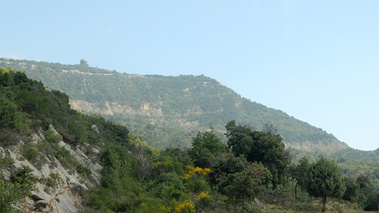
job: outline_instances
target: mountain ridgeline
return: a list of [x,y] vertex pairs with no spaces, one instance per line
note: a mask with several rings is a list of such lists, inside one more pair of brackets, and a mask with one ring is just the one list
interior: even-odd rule
[[353,150],[341,142],[331,134],[288,115],[282,111],[270,108],[242,97],[233,91],[215,80],[205,76],[180,75],[175,77],[171,76],[129,74],[91,67],[85,63],[77,65],[64,65],[57,63],[52,63],[0,58],[0,67],[11,67],[16,70],[21,69],[31,78],[42,82],[49,89],[62,91],[69,95],[71,107],[88,114],[99,114],[112,121],[125,124],[131,132],[142,135],[151,146],[160,147],[177,147],[182,148],[190,146],[194,132],[207,129],[212,125],[221,136],[225,131],[225,125],[229,120],[234,120],[238,123],[247,124],[258,130],[262,129],[267,123],[275,126],[282,137],[287,147],[319,154],[333,154],[338,152],[341,157],[345,155],[344,150]]

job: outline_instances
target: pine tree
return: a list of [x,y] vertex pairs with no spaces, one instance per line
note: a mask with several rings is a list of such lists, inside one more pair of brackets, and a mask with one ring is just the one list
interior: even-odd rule
[[345,186],[343,182],[342,176],[338,169],[336,164],[322,157],[315,163],[310,165],[310,167],[307,172],[306,179],[307,191],[311,196],[318,197],[322,198],[323,204],[322,212],[325,212],[326,208],[326,203],[327,197],[337,197],[337,198],[342,196],[345,190]]

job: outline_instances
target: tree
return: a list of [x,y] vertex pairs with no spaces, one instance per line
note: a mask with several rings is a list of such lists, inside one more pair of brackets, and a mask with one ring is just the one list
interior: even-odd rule
[[353,202],[354,202],[358,201],[358,198],[360,190],[359,186],[356,182],[356,180],[352,177],[344,177],[344,181],[346,189],[342,197],[343,200],[347,200]]
[[378,208],[379,198],[379,194],[372,183],[370,177],[367,175],[362,174],[357,178],[356,183],[359,187],[359,194],[357,200],[357,201],[360,205],[365,211],[376,211]]
[[306,183],[308,192],[311,196],[318,197],[322,198],[323,203],[322,212],[325,212],[325,209],[327,197],[336,197],[338,198],[342,196],[345,190],[345,186],[343,182],[342,176],[338,169],[336,164],[322,157],[315,163],[311,164],[306,174]]
[[251,137],[250,135],[252,134],[253,130],[252,128],[248,126],[236,125],[236,122],[233,120],[227,123],[226,127],[227,133],[226,131],[226,136],[228,140],[227,143],[228,147],[232,152],[235,156],[239,156],[244,155],[246,158],[250,151],[250,147],[253,142]]
[[226,151],[226,147],[221,141],[219,137],[215,134],[214,129],[215,128],[211,127],[211,131],[199,132],[197,134],[192,140],[192,148],[189,152],[189,154],[194,162],[194,165],[203,168],[210,168],[212,165],[212,161],[217,155],[218,154]]
[[[140,205],[140,194],[142,189],[140,183],[136,177],[137,176],[134,172],[136,167],[138,164],[136,159],[131,157],[126,147],[121,145],[110,145],[101,156],[101,161],[103,166],[101,184],[101,188],[92,190],[88,194],[86,199],[90,206],[97,208],[103,212],[108,209],[117,212],[130,212],[133,207]],[[98,204],[98,199],[106,201]],[[93,195],[95,194],[99,194],[99,196]],[[111,195],[110,198],[107,196]]]
[[153,161],[155,160],[152,156],[152,151],[149,145],[144,141],[142,137],[143,136],[130,134],[130,141],[135,147],[135,148],[132,153],[133,157],[138,160],[138,166],[136,169],[139,176],[140,183],[144,182],[145,178],[150,175],[152,169]]
[[300,187],[305,188],[306,186],[305,181],[306,183],[306,173],[303,171],[307,171],[309,167],[309,161],[307,157],[303,156],[299,161],[300,162],[296,165],[291,165],[289,170],[291,178],[294,180],[295,184],[295,197],[297,200],[297,187],[300,186]]
[[226,135],[228,139],[227,145],[231,150],[235,156],[245,156],[248,162],[260,162],[269,169],[272,175],[272,180],[273,188],[277,188],[277,185],[284,182],[285,172],[288,162],[288,157],[284,151],[284,144],[282,143],[282,139],[280,135],[276,133],[276,128],[271,125],[266,125],[263,131],[256,131],[251,128],[252,127],[240,125],[237,126],[234,120],[227,123],[226,128],[227,130]]
[[249,164],[243,156],[236,157],[232,154],[231,153],[227,153],[222,155],[218,157],[214,163],[211,168],[211,171],[209,175],[209,179],[212,186],[218,185],[217,184],[230,174],[235,173],[241,172],[246,168],[250,165]]
[[23,119],[22,113],[20,113],[17,107],[18,107],[13,101],[8,99],[2,92],[0,95],[0,128],[3,128],[16,129],[20,132],[22,130],[21,125],[22,127],[22,117]]
[[265,191],[265,185],[271,177],[270,172],[261,164],[254,163],[241,172],[233,173],[229,174],[227,177],[222,179],[218,187],[222,194],[227,195],[229,202],[230,202],[237,206],[241,205],[244,211],[247,203],[258,195]]

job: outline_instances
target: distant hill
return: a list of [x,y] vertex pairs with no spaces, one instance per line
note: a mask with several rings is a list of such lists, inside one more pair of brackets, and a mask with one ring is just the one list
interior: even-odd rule
[[278,129],[287,147],[306,151],[318,154],[333,154],[337,152],[343,157],[342,151],[349,148],[346,144],[341,142],[332,135],[322,130],[288,115],[282,111],[270,108],[242,97],[230,89],[213,79],[205,76],[179,76],[175,77],[169,76],[128,74],[91,67],[84,63],[76,65],[64,65],[57,63],[52,63],[0,58],[0,67],[6,68],[10,66],[15,70],[22,69],[30,78],[41,81],[48,89],[64,91],[69,97],[72,108],[76,109],[89,114],[99,114],[113,121],[125,124],[132,133],[141,134],[150,145],[158,147],[188,147],[195,132],[206,129],[211,125],[222,135],[225,130],[224,126],[229,120],[234,120],[238,123],[249,125],[259,130],[266,124],[272,124]]

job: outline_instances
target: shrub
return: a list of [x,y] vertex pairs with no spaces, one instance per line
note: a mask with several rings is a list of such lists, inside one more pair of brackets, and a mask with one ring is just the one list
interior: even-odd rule
[[0,180],[0,212],[14,212],[12,205],[19,201],[21,199],[25,197],[30,193],[31,189],[31,185],[27,183],[23,183],[23,184],[18,183],[6,182],[1,179]]
[[207,181],[206,182],[206,177],[211,170],[208,168],[204,168],[189,166],[188,164],[187,169],[187,173],[182,177],[186,183],[189,190],[189,191],[193,192],[198,193],[202,191],[205,191],[210,189],[210,187]]
[[20,141],[20,135],[14,131],[10,130],[2,129],[0,129],[0,145],[4,146],[17,145]]
[[87,167],[81,164],[79,164],[76,168],[76,170],[81,177],[85,179],[89,178],[91,174],[91,170]]
[[11,181],[15,183],[24,184],[32,185],[36,182],[36,178],[31,175],[30,173],[32,170],[31,168],[27,166],[24,166],[16,172],[11,174]]
[[43,164],[43,157],[40,151],[39,150],[39,146],[33,145],[35,144],[27,143],[29,144],[24,144],[21,148],[21,154],[34,166],[39,169],[41,169]]
[[55,152],[56,146],[53,145],[55,144],[52,144],[47,141],[43,141],[38,144],[38,149],[42,152],[47,156],[53,157]]
[[46,179],[45,182],[47,186],[54,187],[58,184],[62,183],[63,181],[59,175],[59,173],[50,173],[49,178]]
[[181,203],[179,203],[174,207],[176,212],[180,213],[185,212],[191,213],[195,213],[196,211],[195,205],[189,200],[186,200]]
[[0,151],[0,168],[6,168],[9,164],[11,161],[11,159],[7,153]]
[[36,147],[33,145],[25,144],[27,145],[24,145],[21,151],[21,153],[27,160],[32,162],[37,160],[39,158],[40,154]]
[[208,206],[210,203],[211,198],[209,194],[209,192],[201,192],[200,195],[200,204],[203,206]]
[[70,153],[65,147],[62,147],[58,149],[59,150],[55,152],[55,156],[59,161],[65,168],[72,168],[72,159]]
[[55,131],[50,128],[51,129],[46,130],[44,133],[44,135],[46,139],[49,143],[56,144],[63,140],[62,136],[58,134],[57,135]]

